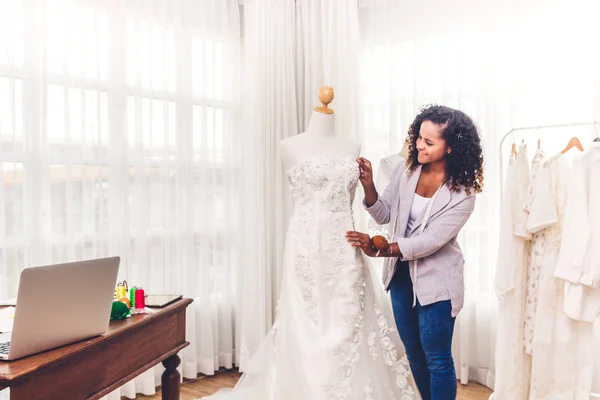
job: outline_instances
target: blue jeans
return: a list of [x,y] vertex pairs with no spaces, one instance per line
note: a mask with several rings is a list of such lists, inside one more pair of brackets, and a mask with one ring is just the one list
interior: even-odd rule
[[401,339],[404,344],[414,378],[423,400],[456,400],[457,382],[451,348],[455,318],[451,316],[451,300],[437,302],[423,307],[417,300],[417,305],[413,309],[413,287],[411,279],[409,266],[407,262],[399,262],[394,276],[390,285],[391,298],[395,320]]

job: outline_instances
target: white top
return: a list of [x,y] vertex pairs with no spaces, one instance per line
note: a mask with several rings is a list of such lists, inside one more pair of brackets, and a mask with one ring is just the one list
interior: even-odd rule
[[600,173],[600,143],[593,143],[591,147],[587,152],[573,160],[572,176],[570,181],[569,196],[567,207],[566,222],[564,226],[562,246],[558,264],[555,272],[555,276],[574,283],[581,283],[588,286],[599,286],[594,283],[600,278],[600,262],[596,261],[600,258],[597,245],[600,232],[600,213],[597,205],[600,198],[600,181],[598,177]]
[[573,160],[573,168],[570,183],[568,200],[559,259],[555,271],[555,276],[565,280],[565,311],[571,318],[582,321],[593,322],[600,314],[600,260],[600,247],[596,244],[600,242],[600,212],[597,205],[600,201],[600,179],[596,178],[600,175],[600,143],[592,143],[588,151]]
[[422,214],[430,199],[430,198],[423,197],[415,193],[415,195],[412,203],[408,221],[407,228],[407,232],[411,232],[416,221],[420,216]]
[[558,222],[557,208],[553,185],[552,186],[551,166],[553,162],[563,155],[560,153],[545,161],[538,171],[534,179],[531,183],[533,189],[529,196],[527,207],[529,211],[529,216],[527,222],[527,230],[532,234],[540,231]]

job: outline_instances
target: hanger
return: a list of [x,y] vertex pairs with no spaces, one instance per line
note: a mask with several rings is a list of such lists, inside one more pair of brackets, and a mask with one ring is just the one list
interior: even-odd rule
[[525,138],[522,138],[521,143],[521,145],[519,145],[525,149],[527,149],[527,143],[525,142]]
[[570,139],[567,145],[561,152],[561,154],[564,154],[570,150],[574,147],[575,147],[581,151],[583,152],[584,150],[582,145],[580,141],[577,137],[574,137]]

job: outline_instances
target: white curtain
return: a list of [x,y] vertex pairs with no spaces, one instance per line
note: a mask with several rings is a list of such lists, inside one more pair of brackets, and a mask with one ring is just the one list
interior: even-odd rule
[[[234,121],[239,110],[239,8],[236,0],[1,0],[0,9],[0,163],[0,298],[15,297],[20,271],[28,266],[114,255],[122,256],[119,279],[144,287],[147,293],[179,293],[195,299],[189,310],[187,338],[193,344],[181,353],[183,376],[194,379],[198,372],[212,373],[218,365],[232,366],[234,359],[233,327],[236,296],[238,254],[232,246],[244,217],[238,212],[237,201],[241,195],[240,142]],[[162,368],[155,368],[112,394],[110,398],[135,397],[135,393],[153,394]]]
[[298,132],[298,119],[296,93],[297,68],[296,61],[296,21],[294,0],[245,0],[244,7],[243,115],[241,135],[244,154],[242,158],[243,180],[242,212],[244,220],[239,246],[243,251],[240,267],[241,315],[238,321],[242,331],[240,344],[240,370],[244,369],[246,361],[252,355],[271,326],[278,297],[284,246],[285,226],[285,211],[284,195],[287,191],[287,183],[279,153],[279,141]]
[[[364,152],[373,161],[400,151],[409,125],[421,106],[436,103],[458,108],[468,113],[479,126],[484,145],[486,186],[473,215],[459,238],[467,260],[465,306],[458,319],[455,334],[454,352],[459,376],[464,384],[469,378],[493,387],[495,324],[497,304],[493,289],[499,222],[499,147],[502,134],[515,127],[594,120],[600,117],[600,59],[596,50],[600,36],[597,22],[598,2],[582,1],[525,1],[453,0],[449,1],[373,0],[361,12],[362,63],[361,68],[361,109],[365,131]],[[562,149],[571,135],[578,135],[584,143],[591,140],[593,128],[540,133],[543,147],[551,153]],[[523,136],[534,150],[539,135]]]
[[336,96],[330,107],[336,112],[336,131],[340,135],[356,141],[360,140],[359,119],[358,73],[360,44],[359,37],[359,15],[356,1],[340,0],[297,0],[297,15],[299,31],[298,41],[299,55],[298,63],[299,71],[299,84],[298,95],[300,107],[299,113],[303,131],[306,127],[314,107],[319,105],[318,94],[321,86],[333,86]]

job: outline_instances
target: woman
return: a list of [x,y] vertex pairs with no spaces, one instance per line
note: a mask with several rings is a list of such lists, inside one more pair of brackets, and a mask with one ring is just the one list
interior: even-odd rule
[[364,206],[378,224],[391,223],[391,244],[383,251],[376,251],[369,235],[358,232],[346,232],[347,240],[370,257],[387,257],[383,273],[385,289],[390,291],[395,320],[401,338],[404,343],[412,371],[423,400],[444,400],[455,399],[457,386],[451,347],[455,318],[463,305],[464,292],[463,273],[464,258],[455,238],[472,213],[475,203],[475,194],[481,192],[483,184],[483,158],[479,135],[471,119],[463,112],[442,106],[430,106],[419,113],[409,128],[409,157],[394,170],[389,184],[381,197],[374,186],[371,162],[359,157],[360,179],[365,192]]

